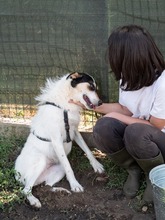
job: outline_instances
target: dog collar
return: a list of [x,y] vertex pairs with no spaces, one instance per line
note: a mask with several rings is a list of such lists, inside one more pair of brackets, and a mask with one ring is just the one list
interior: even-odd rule
[[[69,132],[70,128],[68,118],[68,114],[67,110],[64,110],[63,112],[64,116],[64,120],[66,133],[66,141],[64,141],[68,143],[71,142],[70,134]],[[33,131],[32,134],[34,135],[39,139],[43,141],[50,142],[51,142],[51,140],[46,138],[43,138],[35,134],[35,131]],[[60,106],[55,104],[55,103],[50,102],[46,102],[43,104],[41,105],[51,105],[59,108],[62,109]]]
[[36,134],[35,131],[31,131],[33,132],[31,133],[39,139],[46,142],[51,142],[51,140],[46,138],[41,137]]

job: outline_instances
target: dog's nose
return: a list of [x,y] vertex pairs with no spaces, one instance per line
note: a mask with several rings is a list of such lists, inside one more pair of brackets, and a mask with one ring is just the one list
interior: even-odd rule
[[103,104],[102,100],[99,100],[98,102],[98,106],[102,105]]

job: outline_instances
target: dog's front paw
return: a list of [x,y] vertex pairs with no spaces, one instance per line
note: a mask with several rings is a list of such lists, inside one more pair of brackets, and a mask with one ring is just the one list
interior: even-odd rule
[[95,159],[95,160],[92,161],[91,164],[95,172],[102,173],[104,172],[104,168],[102,164]]
[[82,186],[76,181],[74,182],[73,182],[70,184],[71,188],[72,191],[77,192],[83,192],[84,190]]
[[39,200],[35,197],[32,195],[28,196],[27,197],[27,198],[31,206],[32,206],[39,209],[40,207],[41,209],[41,204]]

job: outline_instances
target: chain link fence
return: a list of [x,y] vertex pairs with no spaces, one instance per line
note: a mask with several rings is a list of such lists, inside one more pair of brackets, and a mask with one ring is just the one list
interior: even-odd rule
[[103,101],[108,102],[115,102],[118,98],[118,84],[113,80],[113,75],[109,74],[109,66],[106,60],[107,40],[110,33],[116,26],[133,23],[145,26],[151,33],[164,55],[165,53],[165,48],[164,44],[165,40],[165,0],[45,0],[1,0],[0,3],[0,111],[1,117],[18,118],[30,118],[35,112],[35,107],[36,103],[34,98],[39,92],[39,88],[44,85],[46,77],[53,77],[75,71],[86,72],[94,76],[99,85]]

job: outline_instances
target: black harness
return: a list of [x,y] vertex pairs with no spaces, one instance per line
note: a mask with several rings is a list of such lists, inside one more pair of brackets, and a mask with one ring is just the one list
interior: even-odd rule
[[[70,134],[69,132],[70,128],[68,118],[68,113],[65,109],[63,112],[64,116],[64,120],[66,133],[66,141],[63,141],[68,143],[71,142]],[[34,130],[32,133],[34,135],[39,139],[46,142],[51,142],[51,140],[46,138],[41,137],[36,134]],[[54,103],[50,102],[46,102],[43,104],[41,105],[51,105],[56,107],[62,109],[62,108]]]

